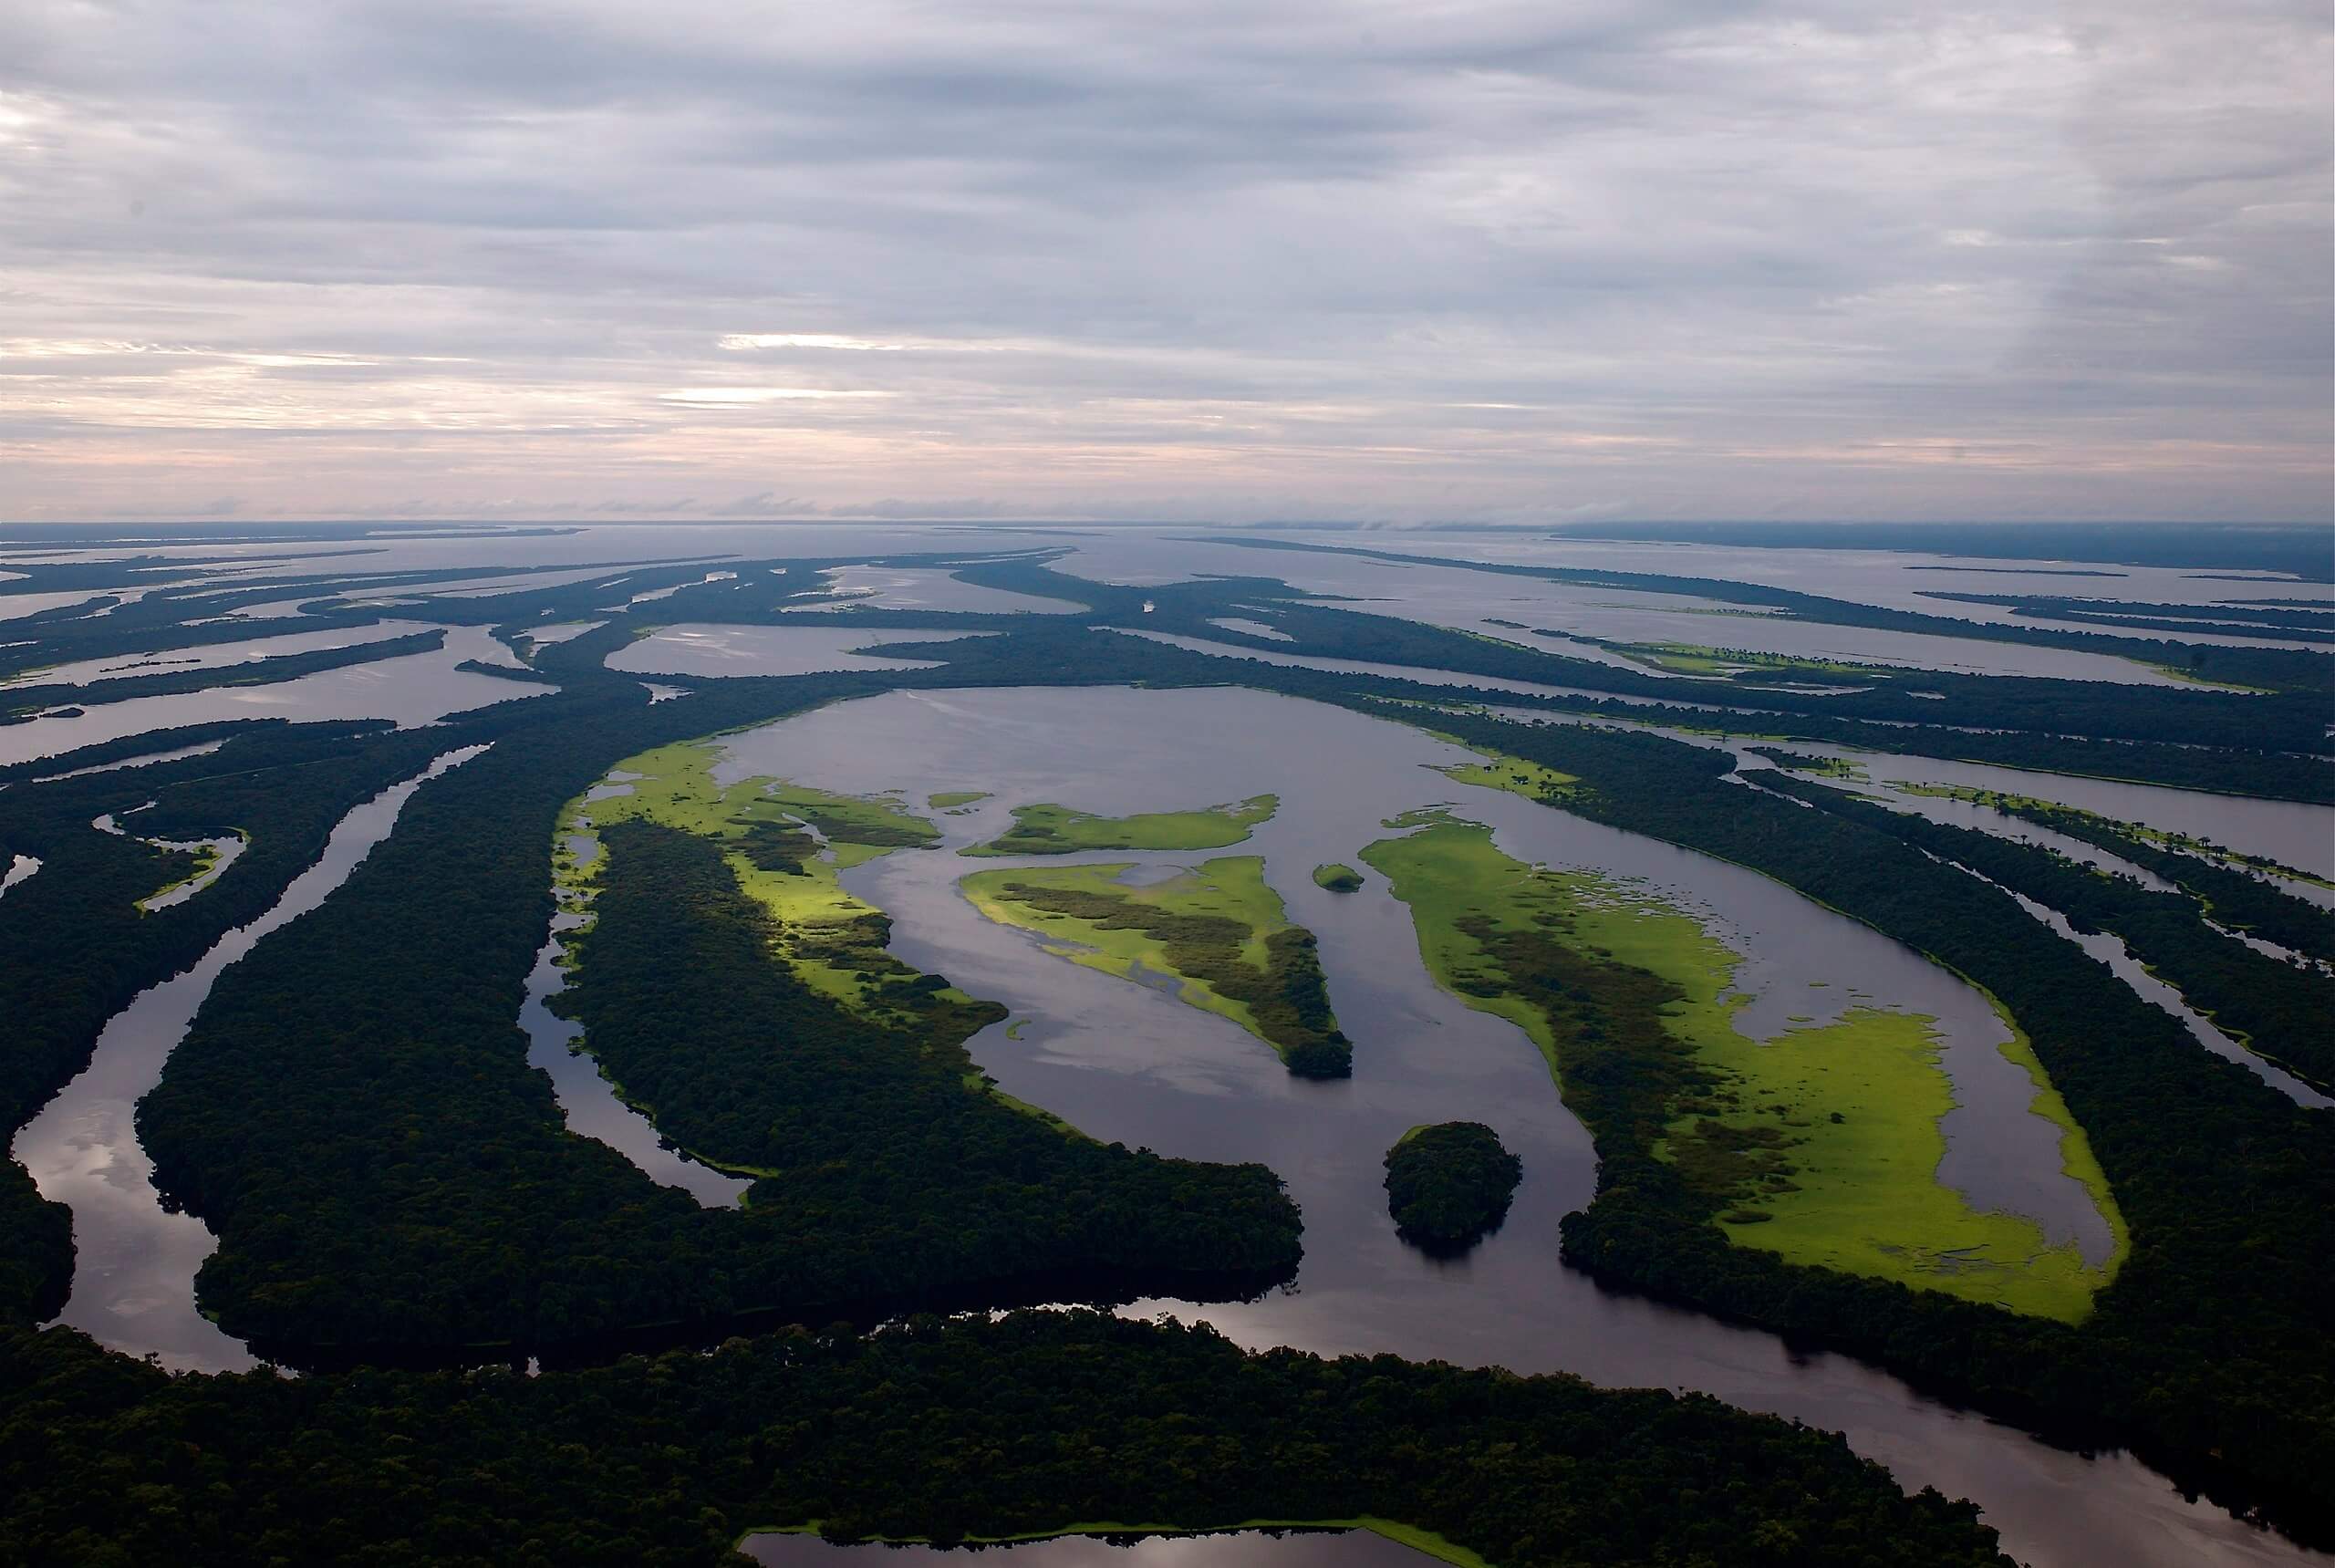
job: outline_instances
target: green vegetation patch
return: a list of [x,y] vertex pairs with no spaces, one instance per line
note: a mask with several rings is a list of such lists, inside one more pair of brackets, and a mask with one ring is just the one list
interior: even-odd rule
[[1489,1127],[1475,1122],[1452,1122],[1413,1127],[1385,1156],[1385,1183],[1390,1211],[1403,1238],[1433,1252],[1457,1254],[1501,1224],[1521,1175],[1521,1164]]
[[1066,854],[1093,850],[1186,850],[1228,846],[1246,839],[1253,827],[1271,818],[1279,806],[1278,796],[1268,794],[1199,810],[1135,815],[1122,817],[1102,816],[1057,805],[1043,804],[1013,808],[1014,826],[995,840],[963,852],[970,855],[994,857]]
[[602,862],[578,863],[565,840],[627,821],[647,820],[721,842],[740,887],[776,919],[775,950],[804,984],[867,1018],[889,1024],[934,1023],[938,1012],[995,1011],[889,954],[890,918],[841,888],[838,872],[903,847],[931,847],[941,839],[938,828],[889,798],[841,795],[783,780],[755,777],[724,787],[711,776],[719,749],[710,742],[689,742],[656,748],[628,758],[613,771],[627,777],[630,794],[572,802],[564,813],[555,867],[565,885],[590,888]]
[[[2039,927],[2000,884],[2045,871],[2007,839],[1938,826],[1784,774],[1755,793],[1728,783],[1726,755],[1654,735],[1444,715],[1437,722],[1483,749],[1507,751],[1583,774],[1579,815],[1748,867],[1898,940],[2001,1001],[2083,1131],[2100,1209],[2120,1236],[2129,1220],[2130,1257],[2078,1326],[1894,1282],[1792,1263],[1762,1248],[1728,1244],[1711,1205],[1633,1132],[1627,1084],[1583,1083],[1579,1105],[1600,1157],[1596,1201],[1560,1222],[1567,1262],[1615,1284],[1858,1355],[2014,1422],[2039,1409],[2118,1433],[2189,1473],[2230,1475],[2269,1517],[2316,1518],[2335,1457],[2335,1356],[2324,1327],[2335,1241],[2335,1123],[2200,1046],[2185,1023],[2140,996],[2073,943]],[[2112,881],[2060,866],[2045,903],[2079,881],[2114,892]],[[2063,1163],[2082,1179],[2072,1138],[2062,1143]],[[2221,768],[2236,754],[2197,753]]]
[[2089,1270],[2072,1243],[2052,1248],[2030,1220],[1976,1210],[1935,1178],[1946,1144],[1937,1122],[1954,1104],[1927,1018],[1862,1008],[1835,1023],[1755,1043],[1736,1031],[1728,990],[1738,959],[1693,919],[1642,893],[1590,874],[1531,867],[1500,853],[1484,826],[1447,817],[1363,853],[1412,909],[1424,958],[1438,982],[1473,1006],[1516,1022],[1548,1057],[1567,1102],[1589,1126],[1610,1168],[1614,1143],[1667,1166],[1684,1184],[1699,1213],[1735,1241],[1801,1262],[1883,1278],[2068,1322],[2082,1317],[2114,1269]]
[[990,919],[1038,932],[1049,951],[1125,980],[1172,980],[1180,1001],[1227,1017],[1274,1048],[1296,1076],[1340,1077],[1351,1073],[1351,1047],[1332,1014],[1312,932],[1289,921],[1281,900],[1263,878],[1261,857],[1215,857],[1165,882],[1133,888],[1118,881],[1129,864],[990,870],[965,877],[960,884],[970,901]]
[[768,909],[742,890],[718,841],[638,818],[606,829],[608,860],[592,925],[575,938],[581,956],[576,985],[565,996],[597,1057],[668,1135],[702,1159],[758,1179],[746,1214],[786,1269],[836,1266],[920,1292],[961,1280],[1001,1279],[1067,1265],[1135,1268],[1166,1252],[1188,1266],[1214,1257],[1233,1269],[1268,1268],[1295,1251],[1297,1215],[1262,1167],[1198,1166],[1095,1143],[991,1090],[963,1042],[1004,1010],[988,1002],[918,1002],[917,991],[940,988],[939,977],[919,977],[907,1000],[877,1011],[841,1007],[774,957],[783,943]]
[[962,790],[933,793],[928,795],[927,804],[930,808],[946,812],[960,811],[991,796],[990,792],[974,790]]
[[[173,851],[191,858],[192,866],[188,872],[137,900],[136,907],[140,913],[150,914],[171,906],[165,902],[182,890],[201,890],[223,873],[222,860],[225,857],[225,840],[214,838],[191,842],[193,847]],[[248,846],[248,835],[234,829],[231,836]]]
[[1499,753],[1488,753],[1484,763],[1449,764],[1435,770],[1458,783],[1501,790],[1541,801],[1565,798],[1579,781],[1575,776],[1541,764]]
[[1788,771],[1857,783],[1868,782],[1868,774],[1863,764],[1850,757],[1790,752],[1765,746],[1755,746],[1749,749],[1755,754],[1767,759],[1779,768]]
[[1316,885],[1327,890],[1341,893],[1353,893],[1365,886],[1365,879],[1361,872],[1351,867],[1341,863],[1317,865],[1313,873],[1313,878]]
[[1801,679],[1890,680],[1904,672],[1898,669],[1829,659],[1792,656],[1761,650],[1670,642],[1634,643],[1603,642],[1600,645],[1645,666],[1676,674],[1729,679],[1788,677]]

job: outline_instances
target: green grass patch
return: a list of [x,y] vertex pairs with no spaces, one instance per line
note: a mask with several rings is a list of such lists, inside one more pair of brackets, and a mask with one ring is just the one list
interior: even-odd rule
[[1436,770],[1455,782],[1482,787],[1499,789],[1540,801],[1563,797],[1578,781],[1576,776],[1540,764],[1503,756],[1480,763],[1450,764]]
[[1356,891],[1365,885],[1362,872],[1340,862],[1316,866],[1312,875],[1316,885],[1332,892],[1349,893]]
[[928,795],[927,804],[932,809],[943,811],[959,810],[990,797],[990,792],[974,790],[933,793]]
[[2275,688],[2240,684],[2209,678],[2178,665],[2147,659],[2131,660],[2156,671],[2182,684],[2201,687],[2212,691],[2256,695],[2275,695]]
[[[195,848],[183,852],[191,856],[193,863],[189,874],[172,881],[137,900],[136,907],[141,913],[152,913],[167,898],[182,889],[200,888],[221,872],[224,850],[217,840],[197,841]],[[241,830],[233,830],[233,836],[248,847],[249,836]]]
[[[1434,769],[1457,783],[1508,791],[1540,802],[1565,796],[1579,781],[1575,775],[1502,753],[1487,752],[1476,747],[1466,747],[1486,759],[1479,763],[1448,764]],[[1455,745],[1465,746],[1457,737],[1429,728],[1431,736]]]
[[[2092,1188],[2120,1240],[2119,1252],[2105,1269],[2087,1269],[2074,1245],[2049,1246],[2031,1220],[1976,1210],[1935,1176],[1946,1145],[1938,1122],[1954,1103],[1930,1018],[1863,1007],[1826,1026],[1795,1028],[1760,1043],[1733,1027],[1738,1000],[1725,995],[1740,959],[1690,917],[1634,888],[1583,872],[1531,867],[1503,855],[1479,825],[1432,816],[1410,837],[1376,842],[1363,853],[1412,909],[1423,956],[1437,981],[1468,1004],[1517,1023],[1544,1053],[1566,1097],[1599,1138],[1601,1158],[1624,1139],[1675,1169],[1731,1241],[1804,1263],[1887,1279],[2067,1322],[2081,1318],[2121,1260],[2123,1231],[2085,1140],[2053,1094],[2035,1106],[2064,1127],[2063,1161]],[[2042,1085],[2041,1069],[2016,1041],[2006,1052]]]
[[1279,806],[1278,796],[1267,794],[1199,810],[1135,815],[1122,817],[1102,816],[1057,805],[1043,804],[1013,808],[1014,826],[994,841],[964,851],[970,855],[992,857],[1066,854],[1093,850],[1186,850],[1228,846],[1246,839],[1254,826],[1271,818]]
[[[808,987],[871,1023],[895,1028],[969,1033],[994,1007],[917,970],[889,953],[890,918],[841,888],[838,872],[902,847],[931,847],[941,841],[938,828],[889,797],[841,795],[784,780],[756,777],[724,787],[711,776],[719,749],[710,742],[697,741],[664,746],[627,758],[610,771],[628,776],[630,793],[589,802],[577,798],[563,809],[554,856],[555,882],[587,893],[605,857],[580,864],[566,842],[623,821],[642,819],[718,841],[741,889],[775,917],[774,954]],[[978,1073],[967,1085],[1067,1133],[1076,1130],[1051,1113],[1001,1092]]]
[[[644,819],[720,841],[742,888],[773,915],[780,925],[779,954],[803,982],[858,1013],[898,1026],[913,1023],[936,1005],[967,1005],[973,1000],[941,985],[909,991],[925,978],[887,952],[891,922],[882,911],[842,889],[838,872],[902,847],[930,847],[941,841],[938,828],[889,798],[845,796],[784,780],[752,778],[724,787],[711,776],[718,748],[705,741],[659,747],[626,759],[614,771],[630,775],[630,794],[569,805],[562,818],[562,837],[579,833],[583,818],[602,828],[625,820]],[[579,867],[561,845],[555,869],[570,885],[588,887],[597,865]]]
[[1215,857],[1165,882],[1133,888],[1117,881],[1128,864],[1002,869],[972,873],[960,883],[968,898],[990,919],[1037,932],[1047,951],[1123,979],[1143,982],[1166,981],[1184,1002],[1227,1017],[1274,1048],[1295,1075],[1342,1077],[1350,1072],[1351,1049],[1331,1012],[1312,933],[1288,920],[1282,902],[1263,878],[1261,857]]

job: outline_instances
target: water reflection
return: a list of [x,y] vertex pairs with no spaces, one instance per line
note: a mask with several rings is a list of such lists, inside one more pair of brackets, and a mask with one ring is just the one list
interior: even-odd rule
[[859,670],[935,669],[935,661],[866,655],[859,649],[896,643],[942,642],[994,633],[812,625],[768,627],[687,623],[666,627],[608,657],[606,668],[629,673],[688,676],[782,676]]
[[42,862],[38,857],[18,853],[12,855],[10,864],[5,872],[0,872],[0,896],[25,881],[40,869]]
[[337,669],[266,685],[228,686],[192,692],[91,704],[77,711],[54,714],[29,722],[0,726],[0,763],[15,763],[161,729],[235,719],[284,718],[297,721],[377,718],[407,727],[431,722],[455,712],[540,695],[550,688],[458,670],[462,661],[509,662],[510,655],[483,627],[451,627],[442,649]]
[[152,1184],[152,1165],[135,1134],[135,1106],[151,1090],[220,974],[270,934],[317,906],[390,830],[404,803],[420,784],[487,749],[476,746],[444,753],[421,773],[350,811],[335,828],[318,861],[292,880],[275,907],[253,923],[227,933],[189,971],[144,992],[106,1024],[88,1066],[16,1137],[12,1154],[30,1171],[44,1197],[70,1207],[76,1255],[71,1293],[59,1320],[131,1355],[150,1355],[174,1369],[230,1372],[256,1365],[249,1351],[197,1310],[194,1276],[217,1242],[198,1217],[164,1208]]
[[[1578,586],[1408,561],[1240,548],[1204,540],[1148,539],[1113,532],[1082,544],[1065,568],[1081,576],[1116,582],[1166,551],[1188,572],[1279,577],[1293,588],[1358,601],[1344,607],[1504,638],[1518,635],[1503,622],[1626,643],[1666,642],[1740,649],[1811,659],[1885,665],[1975,674],[2046,677],[2148,685],[2180,684],[2161,671],[2121,657],[2049,647],[1837,625],[1759,612],[1757,608],[1679,595]],[[1675,557],[1666,566],[1634,569],[1710,577],[1728,574]],[[1571,656],[1644,668],[1586,645],[1570,644],[1562,650]],[[1438,539],[1430,545],[1401,544],[1398,554],[1458,556]],[[1802,582],[1801,591],[1828,592],[1821,584]]]
[[[1576,1372],[1609,1385],[1685,1386],[1837,1429],[1910,1484],[1977,1498],[2014,1552],[2037,1565],[2291,1563],[2302,1554],[2178,1493],[2129,1457],[2080,1458],[1915,1396],[1897,1381],[1841,1356],[1800,1355],[1776,1339],[1640,1299],[1608,1294],[1558,1261],[1555,1221],[1593,1193],[1595,1165],[1585,1133],[1556,1097],[1540,1056],[1510,1024],[1462,1007],[1425,976],[1406,912],[1378,888],[1342,898],[1313,886],[1311,869],[1385,835],[1380,818],[1403,806],[1460,798],[1517,857],[1642,876],[1708,912],[1749,959],[1738,983],[1778,1015],[1851,1005],[1852,990],[1951,1021],[1974,1054],[1994,1061],[1991,1009],[1906,950],[1741,870],[1590,826],[1513,796],[1457,785],[1419,767],[1452,754],[1417,732],[1321,706],[1243,691],[1020,691],[898,694],[846,703],[729,738],[720,777],[777,774],[853,793],[991,790],[966,816],[939,816],[947,850],[886,857],[846,872],[846,885],[894,917],[894,952],[1014,1012],[972,1042],[976,1057],[1008,1092],[1060,1113],[1096,1136],[1197,1158],[1264,1160],[1285,1177],[1306,1218],[1306,1259],[1295,1288],[1251,1304],[1138,1302],[1127,1311],[1207,1318],[1240,1343]],[[1230,853],[1259,852],[1292,917],[1315,930],[1334,1006],[1355,1045],[1355,1077],[1337,1084],[1293,1080],[1257,1041],[1228,1022],[1044,953],[1024,933],[988,922],[956,893],[957,874],[997,860],[960,861],[952,851],[1001,831],[1013,805],[1044,799],[1109,813],[1167,809],[1271,789],[1284,795],[1282,814]],[[1525,1162],[1509,1222],[1463,1261],[1440,1265],[1401,1243],[1382,1207],[1380,1156],[1412,1124],[1446,1118],[1486,1121]],[[2023,1098],[1977,1108],[1977,1139],[2027,1122]],[[2011,1142],[2000,1164],[2050,1181],[2057,1165]],[[1075,858],[1174,865],[1201,856],[1111,852]]]
[[2154,975],[2131,956],[2122,940],[2110,932],[2080,933],[2062,914],[2022,895],[2005,889],[2029,915],[2083,949],[2146,1001],[2181,1020],[2195,1038],[2210,1052],[2246,1068],[2300,1106],[2317,1109],[2335,1108],[2335,1101],[2239,1044],[2189,1005],[2181,992]]
[[341,627],[139,654],[118,655],[39,668],[0,680],[0,692],[11,684],[78,685],[146,675],[244,665],[267,659],[354,647],[435,629],[420,622],[386,621],[365,626]]
[[[621,1100],[593,1058],[574,1049],[581,1026],[551,1012],[547,1002],[566,986],[565,935],[588,923],[573,889],[557,889],[562,902],[528,977],[519,1022],[529,1041],[528,1064],[549,1076],[568,1131],[608,1144],[657,1182],[687,1190],[705,1207],[738,1207],[752,1181],[727,1176],[669,1147],[647,1117]],[[600,852],[597,841],[578,836],[566,840],[567,851],[586,865]]]
[[810,613],[839,607],[874,607],[954,612],[1067,614],[1084,608],[1082,604],[990,587],[960,580],[944,569],[858,566],[829,568],[822,574],[832,603],[807,602],[787,607],[790,613]]

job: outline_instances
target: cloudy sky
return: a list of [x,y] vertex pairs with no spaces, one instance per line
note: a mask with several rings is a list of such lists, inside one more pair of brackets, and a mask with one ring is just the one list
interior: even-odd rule
[[1537,0],[1519,5],[1261,0],[762,3],[758,0],[10,0],[0,7],[0,517],[977,515],[1522,521],[1584,517],[2326,517],[2330,489],[2330,44],[2326,0],[2087,0],[1875,6],[1860,0]]

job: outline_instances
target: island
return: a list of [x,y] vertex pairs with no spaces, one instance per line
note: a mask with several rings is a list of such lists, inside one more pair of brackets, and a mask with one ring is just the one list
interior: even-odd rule
[[1404,1240],[1432,1253],[1453,1255],[1465,1251],[1504,1221],[1521,1173],[1521,1161],[1506,1148],[1490,1127],[1477,1122],[1449,1122],[1413,1127],[1387,1152],[1385,1161],[1389,1210]]
[[1134,886],[1121,879],[1136,868],[1130,863],[985,871],[963,877],[960,885],[974,906],[992,920],[1034,931],[1050,953],[1141,983],[1168,979],[1166,989],[1188,1004],[1225,1016],[1272,1047],[1296,1077],[1329,1078],[1351,1075],[1351,1046],[1333,1016],[1313,932],[1287,920],[1282,903],[1263,877],[1261,857],[1215,857],[1161,881]]
[[974,856],[1064,855],[1088,850],[1179,850],[1222,847],[1241,842],[1254,826],[1271,818],[1279,807],[1278,796],[1267,794],[1194,810],[1104,816],[1050,803],[1014,807],[1014,825],[996,839],[963,852]]

